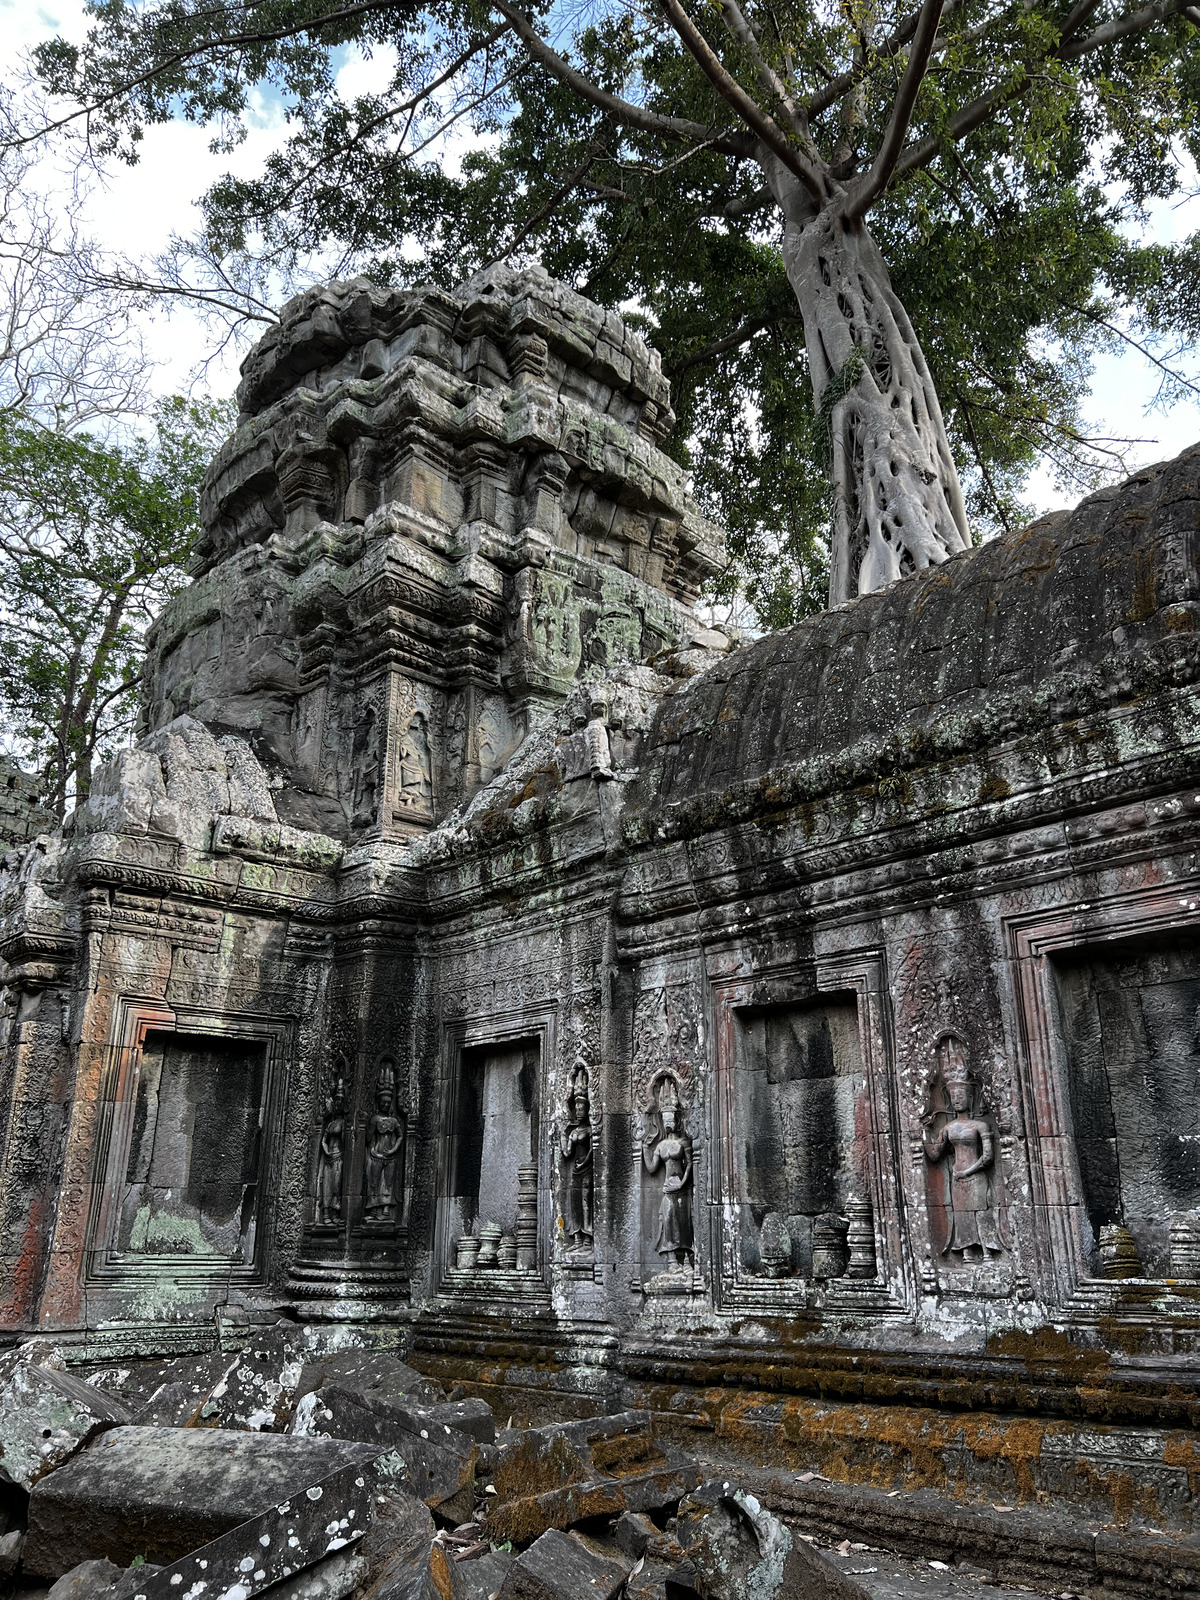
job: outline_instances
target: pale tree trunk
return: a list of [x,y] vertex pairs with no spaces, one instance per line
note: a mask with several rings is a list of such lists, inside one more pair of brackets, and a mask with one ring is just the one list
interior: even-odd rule
[[769,156],[762,164],[784,213],[783,263],[803,317],[815,401],[829,428],[830,474],[834,490],[834,534],[831,552],[830,605],[876,590],[913,570],[938,564],[971,544],[963,499],[936,392],[909,317],[893,291],[885,264],[864,222],[847,222],[836,198],[819,209],[796,179]]

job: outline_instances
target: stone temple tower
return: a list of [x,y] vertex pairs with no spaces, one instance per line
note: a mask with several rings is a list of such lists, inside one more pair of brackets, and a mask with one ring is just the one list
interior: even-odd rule
[[280,819],[342,840],[396,840],[427,830],[499,771],[538,713],[560,702],[581,675],[650,656],[681,638],[700,585],[721,561],[720,537],[687,500],[683,471],[660,448],[674,421],[658,355],[621,321],[538,272],[493,267],[456,292],[383,290],[361,279],[312,290],[293,301],[244,365],[238,428],[209,473],[193,584],[154,629],[147,671],[147,730],[189,713],[214,731],[245,735],[273,778]]

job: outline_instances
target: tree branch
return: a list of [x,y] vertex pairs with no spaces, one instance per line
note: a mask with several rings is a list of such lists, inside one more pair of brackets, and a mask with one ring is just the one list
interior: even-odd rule
[[516,236],[503,252],[494,256],[484,263],[484,269],[508,258],[515,252],[537,226],[580,181],[598,158],[600,152],[590,146],[584,160],[574,172],[560,182],[547,200],[519,230]]
[[753,158],[755,144],[748,136],[716,133],[713,128],[685,119],[655,113],[602,89],[571,66],[540,36],[525,14],[507,0],[492,0],[495,9],[503,16],[532,57],[563,85],[608,114],[619,124],[678,140],[703,144],[727,154]]
[[[807,115],[813,118],[832,108],[847,93],[885,61],[899,53],[911,40],[916,32],[923,12],[919,9],[901,24],[866,57],[853,67],[835,77],[807,102]],[[943,21],[961,8],[966,0],[947,0],[942,13]]]
[[687,370],[745,345],[758,333],[765,329],[785,323],[801,322],[802,318],[798,309],[794,316],[774,314],[761,314],[746,321],[731,333],[715,341],[700,351],[685,357],[670,369],[668,375],[674,381],[678,381]]
[[726,70],[707,42],[676,0],[660,0],[663,10],[685,46],[717,90],[759,139],[803,185],[819,203],[826,197],[827,189],[824,174],[818,173],[790,143],[776,123],[759,107]]
[[338,25],[373,12],[391,9],[396,0],[362,0],[359,4],[346,6],[326,14],[277,28],[212,37],[191,47],[174,51],[136,76],[126,80],[107,93],[59,118],[44,124],[34,132],[4,140],[5,147],[19,148],[35,142],[83,117],[87,117],[151,82],[165,72],[205,53],[224,50],[240,51],[255,46],[277,42],[302,34],[319,32],[323,27]]
[[[892,176],[900,176],[923,167],[936,157],[946,143],[957,143],[985,122],[1006,104],[1022,97],[1032,85],[1034,70],[1040,62],[1027,63],[1022,77],[997,86],[972,102],[951,118],[943,134],[930,135],[909,148],[896,162]],[[1107,24],[1077,44],[1048,53],[1039,61],[1076,59],[1133,32],[1142,31],[1174,15],[1185,14],[1189,8],[1185,0],[1155,0],[1152,4]]]
[[904,143],[912,114],[927,68],[942,14],[943,0],[924,0],[900,87],[894,100],[887,129],[869,173],[847,207],[847,218],[861,219],[886,187],[894,171]]

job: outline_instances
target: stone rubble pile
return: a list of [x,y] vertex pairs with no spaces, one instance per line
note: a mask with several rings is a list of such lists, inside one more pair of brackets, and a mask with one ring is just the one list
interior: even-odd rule
[[707,1481],[699,1464],[658,1444],[646,1410],[520,1429],[498,1429],[488,1403],[459,1391],[449,1394],[394,1355],[376,1350],[306,1348],[297,1332],[275,1329],[241,1352],[221,1351],[77,1373],[46,1340],[32,1341],[0,1358],[0,1505],[8,1524],[0,1540],[0,1581],[49,1600],[283,1600],[784,1600],[864,1600],[866,1592],[732,1481]]

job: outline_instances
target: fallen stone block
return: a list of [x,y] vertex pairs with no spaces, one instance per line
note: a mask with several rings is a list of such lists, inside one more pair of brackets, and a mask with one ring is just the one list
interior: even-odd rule
[[294,1438],[226,1431],[130,1426],[107,1431],[57,1471],[39,1481],[30,1497],[28,1536],[22,1559],[25,1572],[54,1579],[82,1561],[105,1556],[125,1568],[136,1555],[157,1563],[169,1562],[221,1535],[251,1517],[350,1466],[364,1468],[380,1454],[367,1445],[326,1438]]
[[491,1407],[483,1399],[468,1398],[426,1406],[410,1402],[408,1409],[422,1420],[422,1425],[428,1428],[433,1436],[439,1431],[447,1429],[468,1435],[481,1444],[492,1445],[496,1439],[495,1418]]
[[814,1600],[870,1600],[869,1593],[778,1520],[758,1500],[729,1481],[706,1483],[680,1503],[673,1534],[695,1576],[694,1586],[706,1600]]
[[435,1528],[430,1512],[422,1502],[404,1494],[390,1494],[379,1503],[369,1531],[358,1548],[365,1569],[357,1591],[362,1600],[475,1600],[451,1555],[434,1541]]
[[199,1411],[236,1359],[229,1352],[218,1350],[159,1361],[131,1363],[128,1367],[95,1369],[86,1376],[87,1384],[106,1395],[114,1395],[129,1411],[135,1425],[182,1426],[196,1425]]
[[702,1482],[703,1474],[693,1462],[661,1448],[653,1438],[648,1411],[636,1411],[571,1423],[557,1424],[501,1435],[492,1471],[496,1495],[487,1512],[488,1530],[494,1540],[527,1543],[549,1528],[563,1529],[593,1517],[618,1518],[624,1511],[647,1512],[673,1505]]
[[433,1405],[444,1401],[444,1394],[440,1385],[422,1375],[391,1354],[375,1350],[352,1349],[311,1357],[301,1367],[294,1390],[297,1400],[327,1384],[333,1383],[377,1399],[407,1400],[424,1405]]
[[629,1577],[629,1566],[616,1555],[602,1554],[574,1535],[551,1529],[543,1534],[514,1561],[499,1592],[499,1600],[582,1600],[614,1600]]
[[51,1587],[46,1600],[99,1600],[125,1575],[124,1571],[105,1558],[83,1561],[59,1578]]
[[279,1595],[278,1586],[315,1568],[311,1584],[296,1584],[296,1600],[329,1600],[348,1593],[366,1577],[366,1566],[353,1561],[326,1562],[341,1552],[352,1552],[369,1530],[376,1511],[392,1494],[390,1463],[370,1460],[350,1463],[178,1559],[159,1566],[141,1565],[121,1574],[105,1600],[178,1600],[181,1595],[215,1594],[227,1600],[245,1600],[267,1588]]
[[510,1570],[517,1558],[513,1551],[491,1550],[475,1558],[452,1562],[453,1568],[463,1587],[467,1600],[487,1600],[501,1592]]
[[118,1399],[100,1392],[75,1375],[54,1367],[34,1362],[19,1348],[0,1359],[0,1472],[7,1481],[29,1491],[41,1477],[59,1467],[101,1431],[130,1421],[130,1410]]
[[444,1424],[439,1427],[402,1403],[379,1396],[377,1390],[357,1391],[326,1383],[299,1402],[290,1426],[294,1435],[361,1441],[373,1445],[377,1451],[394,1450],[404,1459],[413,1491],[426,1503],[457,1524],[474,1511],[474,1482],[479,1446],[472,1436]]

